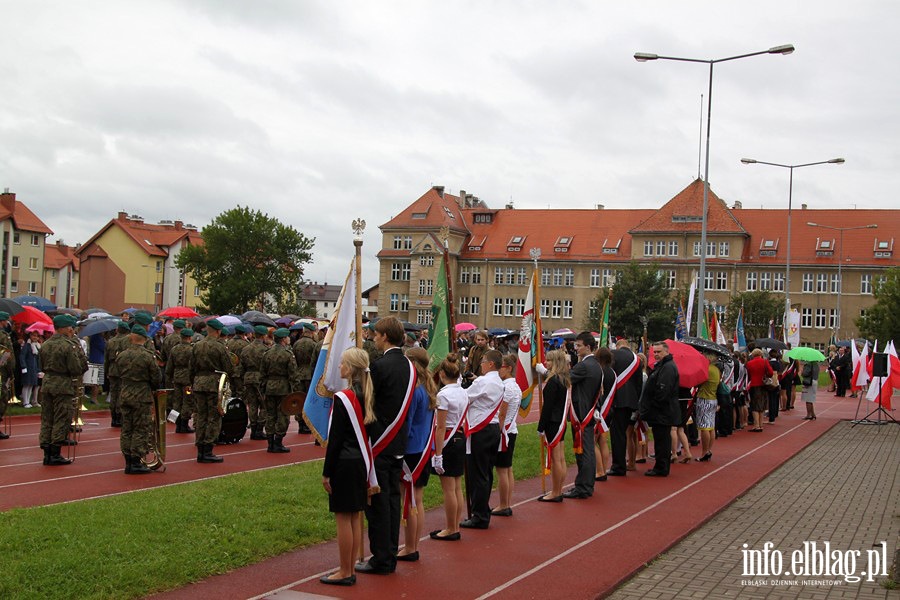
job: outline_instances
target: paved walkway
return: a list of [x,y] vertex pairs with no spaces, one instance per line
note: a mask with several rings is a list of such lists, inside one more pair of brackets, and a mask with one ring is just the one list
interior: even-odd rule
[[900,599],[900,590],[888,590],[879,583],[887,577],[877,576],[874,581],[846,582],[839,576],[751,576],[744,574],[743,543],[750,549],[762,550],[764,542],[773,542],[771,556],[780,550],[784,569],[790,572],[792,551],[804,548],[804,542],[816,542],[820,550],[829,541],[831,551],[859,550],[861,554],[856,563],[855,574],[867,570],[867,551],[880,549],[880,542],[886,541],[889,572],[900,537],[900,428],[895,424],[858,426],[842,421],[743,495],[731,505],[656,560],[609,596],[614,600],[697,598],[837,599]]

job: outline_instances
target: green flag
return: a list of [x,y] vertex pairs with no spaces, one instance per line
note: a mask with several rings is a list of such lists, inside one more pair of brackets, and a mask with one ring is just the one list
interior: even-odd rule
[[438,270],[438,278],[432,302],[431,315],[432,315],[429,333],[428,353],[430,360],[429,366],[433,372],[450,351],[451,341],[449,328],[448,285],[444,263],[442,258]]
[[610,342],[609,317],[609,313],[611,294],[611,290],[604,304],[603,313],[601,319],[599,336],[599,340],[600,347],[608,347]]

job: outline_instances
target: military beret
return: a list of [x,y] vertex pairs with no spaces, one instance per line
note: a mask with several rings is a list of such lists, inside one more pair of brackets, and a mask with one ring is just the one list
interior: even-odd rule
[[180,334],[183,337],[192,337],[194,336],[194,332],[192,329],[188,328],[185,328],[181,329]]
[[68,327],[73,327],[75,323],[73,319],[70,315],[64,314],[60,314],[53,317],[53,326],[57,329]]
[[315,331],[316,327],[311,323],[307,322],[303,322],[302,324],[303,328],[308,330]]
[[10,316],[9,312],[4,311],[0,311],[0,321],[5,320],[9,320]]
[[176,330],[178,329],[182,329],[186,327],[186,322],[182,319],[177,319],[173,321],[173,326]]
[[131,332],[133,334],[140,335],[144,337],[149,337],[148,333],[144,327],[138,324],[137,324],[132,327]]
[[134,314],[133,319],[135,322],[145,327],[151,324],[153,320],[152,316],[148,313],[144,312],[138,312]]
[[224,326],[222,330],[222,334],[225,335],[233,335],[235,332],[235,327],[231,326]]
[[277,339],[281,339],[289,336],[290,334],[289,330],[285,328],[279,328],[274,331],[274,337]]
[[117,329],[126,331],[130,330],[131,325],[127,322],[121,320],[117,322]]
[[212,319],[206,322],[207,326],[218,331],[222,331],[224,329],[224,325],[219,321],[216,319]]
[[262,325],[257,325],[253,327],[253,331],[258,335],[264,335],[268,334],[268,329],[266,326]]
[[234,328],[237,333],[249,333],[251,330],[249,326],[242,324],[237,324]]

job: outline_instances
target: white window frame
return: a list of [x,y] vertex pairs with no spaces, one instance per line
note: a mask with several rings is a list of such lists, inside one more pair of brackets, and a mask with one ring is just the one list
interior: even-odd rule
[[758,287],[758,280],[756,272],[748,271],[746,275],[746,291],[757,291]]

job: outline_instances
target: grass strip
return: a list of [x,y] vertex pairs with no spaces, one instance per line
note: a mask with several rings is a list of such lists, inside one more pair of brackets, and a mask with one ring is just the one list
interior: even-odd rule
[[[0,514],[0,556],[4,556],[0,588],[0,598],[49,599],[61,598],[105,599],[135,598],[174,588],[293,550],[331,539],[335,536],[334,518],[327,510],[327,497],[321,486],[321,461],[250,473],[240,473],[217,479],[59,505],[10,510]],[[535,424],[520,425],[513,468],[517,479],[532,478],[540,473],[540,450]],[[439,478],[431,477],[424,499],[429,509],[442,503]],[[566,453],[570,463],[574,461],[570,448]]]

